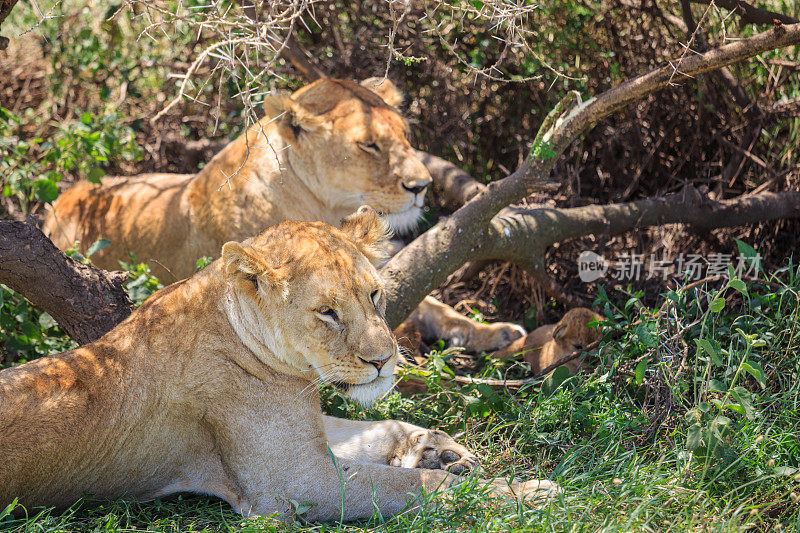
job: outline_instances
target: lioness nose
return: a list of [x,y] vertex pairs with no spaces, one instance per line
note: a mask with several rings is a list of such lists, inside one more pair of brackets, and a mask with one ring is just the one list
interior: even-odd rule
[[371,360],[367,360],[362,358],[359,358],[363,363],[374,365],[379,372],[383,366],[391,359],[392,355],[391,354],[383,358],[380,358]]
[[404,189],[416,195],[422,192],[428,186],[430,182],[426,182],[421,184],[408,185],[404,183],[401,185]]

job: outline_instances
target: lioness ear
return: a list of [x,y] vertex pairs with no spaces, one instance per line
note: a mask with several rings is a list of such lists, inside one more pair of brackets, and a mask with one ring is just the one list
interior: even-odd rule
[[266,117],[270,119],[275,119],[290,109],[290,98],[287,92],[281,91],[275,91],[277,92],[267,94],[264,101],[264,108]]
[[393,107],[398,107],[403,103],[404,97],[403,93],[387,78],[379,77],[372,77],[362,81],[361,85],[369,89],[374,92],[383,99],[385,103]]
[[556,326],[553,331],[553,338],[558,342],[562,340],[565,336],[567,331],[567,326],[559,323]]
[[264,103],[265,115],[271,120],[278,122],[280,134],[287,140],[297,139],[305,131],[314,131],[326,127],[327,123],[323,118],[307,110],[299,103],[291,98],[288,93],[282,92],[266,95]]
[[276,287],[281,285],[285,285],[285,281],[278,270],[271,267],[259,257],[258,252],[251,247],[232,241],[223,245],[222,250],[222,259],[225,266],[225,270],[227,274],[232,275],[239,273],[254,280],[261,279],[269,285]]
[[377,266],[383,263],[388,257],[388,248],[391,230],[386,222],[380,218],[376,211],[371,207],[363,205],[355,213],[343,219],[340,228],[354,243],[373,265]]

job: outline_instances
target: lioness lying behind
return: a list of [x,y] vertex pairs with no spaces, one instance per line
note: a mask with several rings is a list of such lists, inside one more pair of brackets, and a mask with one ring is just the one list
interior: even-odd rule
[[[403,97],[390,81],[370,79],[363,85],[347,80],[321,79],[291,94],[268,95],[265,104],[266,116],[218,153],[201,171],[193,175],[159,174],[105,178],[101,186],[81,181],[61,195],[48,213],[43,229],[58,247],[65,250],[79,241],[83,250],[100,238],[110,239],[110,245],[91,256],[95,265],[114,270],[134,252],[140,261],[153,261],[153,270],[161,280],[181,279],[192,274],[196,260],[203,256],[216,257],[225,241],[247,239],[267,227],[288,220],[336,223],[365,203],[380,212],[394,230],[400,232],[416,226],[421,216],[424,197],[432,178],[408,142],[408,124],[394,106],[399,105]],[[421,331],[430,332],[431,339],[442,339],[476,352],[500,349],[526,333],[521,327],[509,323],[481,324],[453,312],[447,317],[440,313],[442,305],[427,297],[412,318]]]
[[[567,311],[558,323],[541,326],[522,338],[514,342],[505,349],[492,353],[493,358],[508,358],[521,355],[530,366],[534,374],[540,372],[560,359],[588,346],[601,338],[600,330],[596,327],[588,327],[587,324],[594,321],[601,321],[603,317],[586,308],[578,307]],[[579,360],[574,359],[564,364],[573,375],[577,371]]]
[[[322,416],[316,383],[331,384],[362,405],[372,403],[391,388],[398,347],[384,319],[385,301],[375,264],[384,252],[386,229],[373,210],[364,207],[343,222],[340,231],[321,223],[284,222],[242,243],[225,243],[221,258],[193,276],[155,294],[122,323],[95,343],[0,372],[0,508],[17,496],[25,506],[66,506],[88,493],[98,497],[148,499],[183,491],[219,496],[244,515],[277,513],[291,518],[291,500],[313,503],[307,518],[319,520],[366,518],[378,508],[384,517],[402,511],[422,487],[429,492],[459,479],[454,475],[474,467],[477,458],[445,434],[394,421],[357,422]],[[556,489],[548,481],[511,485],[495,482],[493,490],[520,493]]]

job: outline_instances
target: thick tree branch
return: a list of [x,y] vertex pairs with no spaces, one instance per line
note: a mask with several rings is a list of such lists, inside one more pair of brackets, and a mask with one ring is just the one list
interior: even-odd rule
[[[472,246],[466,257],[471,260],[501,260],[514,262],[527,270],[537,278],[544,270],[545,250],[552,244],[590,235],[614,235],[637,229],[673,223],[683,223],[701,231],[724,227],[733,227],[782,218],[800,218],[800,192],[773,193],[768,192],[715,203],[690,186],[685,192],[658,199],[648,199],[635,202],[564,209],[554,208],[506,208],[489,223],[489,229],[471,242]],[[458,268],[465,258],[444,251],[425,250],[435,255],[437,272]],[[425,284],[428,272],[414,267],[405,280],[410,285]],[[398,300],[393,298],[390,305],[395,305]]]
[[717,228],[741,226],[774,219],[800,217],[800,192],[773,193],[767,192],[720,202],[715,202],[702,195],[692,187],[685,192],[658,199],[649,199],[626,203],[565,209],[551,208],[524,209],[509,208],[500,213],[492,222],[482,250],[485,258],[511,260],[530,271],[543,268],[544,250],[554,243],[590,235],[613,235],[636,229],[675,223],[686,224],[697,230],[704,231]]
[[128,276],[122,272],[107,272],[75,261],[56,248],[50,240],[31,222],[25,222],[2,220],[0,224],[0,282],[21,294],[37,308],[48,312],[72,339],[82,344],[95,340],[111,329],[131,313],[133,306],[122,286]]
[[484,190],[486,186],[476,180],[463,169],[444,159],[420,150],[415,150],[417,156],[427,168],[437,186],[443,190],[445,200],[449,203],[461,206]]
[[393,327],[398,325],[423,298],[466,261],[486,258],[488,244],[496,241],[485,239],[493,226],[489,222],[501,209],[518,201],[532,193],[548,187],[547,179],[557,159],[569,144],[594,124],[621,108],[669,85],[737,62],[770,50],[800,43],[800,24],[781,26],[749,38],[743,39],[699,55],[691,55],[621,84],[583,103],[573,92],[549,115],[533,142],[533,147],[523,166],[506,178],[492,183],[455,213],[419,237],[395,256],[383,269],[387,284],[389,322]]

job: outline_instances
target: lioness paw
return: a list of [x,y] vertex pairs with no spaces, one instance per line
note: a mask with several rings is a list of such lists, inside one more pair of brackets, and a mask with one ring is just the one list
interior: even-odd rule
[[392,466],[438,470],[446,470],[454,474],[459,475],[468,473],[474,469],[478,463],[477,457],[444,432],[436,430],[421,430],[410,433],[398,447],[390,463]]

